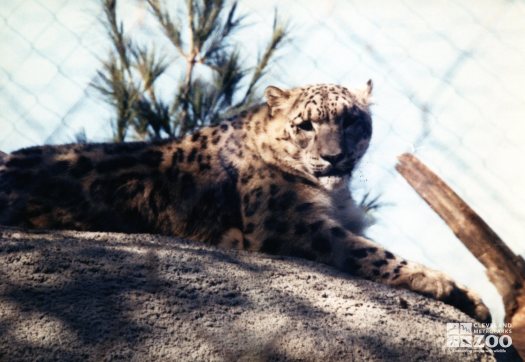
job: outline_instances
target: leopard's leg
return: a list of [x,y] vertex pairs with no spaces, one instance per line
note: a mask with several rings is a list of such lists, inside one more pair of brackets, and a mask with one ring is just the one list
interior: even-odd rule
[[472,317],[481,322],[491,322],[491,317],[488,309],[476,293],[455,282],[446,274],[429,268],[421,264],[406,260],[386,250],[375,243],[363,237],[355,236],[348,232],[344,240],[332,242],[340,252],[333,254],[332,264],[340,269],[367,279],[393,286],[404,288],[435,299],[442,301],[455,307]]
[[[405,288],[447,303],[461,310],[479,321],[485,322],[490,321],[490,313],[479,297],[473,292],[457,284],[445,274],[406,260],[391,253],[372,241],[348,231],[333,215],[331,202],[328,198],[313,194],[301,196],[291,189],[281,190],[267,200],[259,200],[260,207],[254,212],[244,213],[243,244],[245,248],[275,254],[296,256],[318,261],[331,265],[350,274],[392,286]],[[249,202],[243,206],[245,211],[251,211]]]

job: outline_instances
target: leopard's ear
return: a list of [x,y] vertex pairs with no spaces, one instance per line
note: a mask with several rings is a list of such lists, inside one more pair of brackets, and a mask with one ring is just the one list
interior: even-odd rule
[[358,92],[358,97],[361,103],[365,105],[370,105],[372,102],[372,96],[371,96],[373,88],[373,83],[371,79],[369,79],[366,84],[366,87]]
[[265,90],[264,94],[268,105],[271,109],[280,107],[287,101],[289,100],[290,96],[290,92],[279,88],[274,86],[268,86]]
[[370,78],[367,82],[367,86],[365,90],[365,94],[369,97],[370,97],[373,89],[373,83],[371,79]]

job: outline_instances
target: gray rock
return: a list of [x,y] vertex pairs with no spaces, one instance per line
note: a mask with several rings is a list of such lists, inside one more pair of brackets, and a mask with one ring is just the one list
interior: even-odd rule
[[0,229],[0,360],[34,360],[233,361],[290,360],[349,361],[375,360],[396,361],[493,361],[492,350],[481,353],[457,353],[445,346],[446,322],[468,322],[473,320],[454,308],[409,292],[350,277],[329,267],[303,260],[219,249],[174,238],[146,235],[75,232],[27,232],[15,229]]

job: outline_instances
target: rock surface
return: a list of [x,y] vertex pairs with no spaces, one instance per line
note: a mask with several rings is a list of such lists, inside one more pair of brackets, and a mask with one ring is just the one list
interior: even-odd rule
[[148,235],[74,232],[31,232],[0,228],[0,360],[41,360],[228,361],[296,360],[343,361],[381,360],[388,361],[493,361],[492,350],[481,353],[454,353],[453,349],[445,347],[446,322],[471,322],[468,317],[451,307],[412,293],[349,277],[329,267],[298,259],[274,257],[253,253],[221,250],[173,238]]

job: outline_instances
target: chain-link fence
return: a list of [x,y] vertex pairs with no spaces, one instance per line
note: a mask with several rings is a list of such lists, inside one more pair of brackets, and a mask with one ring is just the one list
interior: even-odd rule
[[[522,85],[525,81],[525,2],[521,1],[335,1],[243,1],[239,4],[241,12],[247,14],[247,26],[237,34],[247,53],[255,54],[270,31],[275,9],[292,24],[292,40],[281,50],[279,59],[272,65],[265,83],[286,87],[317,83],[336,83],[349,86],[363,86],[368,78],[374,79],[374,142],[352,184],[357,194],[380,194],[383,206],[378,213],[378,221],[368,232],[376,240],[404,256],[446,271],[461,281],[480,291],[498,317],[502,314],[498,295],[483,275],[481,266],[468,253],[445,226],[394,171],[396,156],[407,151],[415,153],[435,170],[519,253],[524,254],[525,196],[525,165],[522,158],[525,153],[525,98]],[[72,142],[84,136],[91,141],[107,140],[111,137],[110,110],[89,86],[109,46],[101,23],[102,13],[99,1],[51,0],[11,1],[0,3],[2,46],[0,65],[0,150],[7,151],[36,144]],[[152,31],[144,1],[122,0],[120,12],[129,33]],[[177,83],[177,75],[170,75],[165,83],[167,88]]]

